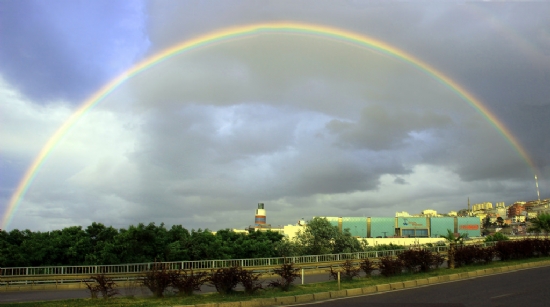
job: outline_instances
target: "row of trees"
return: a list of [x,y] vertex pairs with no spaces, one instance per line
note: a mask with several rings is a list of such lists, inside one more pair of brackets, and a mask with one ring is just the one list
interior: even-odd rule
[[80,225],[47,232],[24,230],[0,231],[0,267],[13,267],[67,265],[95,265],[150,262],[157,261],[184,261],[214,259],[239,259],[324,254],[362,251],[367,247],[351,235],[348,230],[341,232],[324,218],[313,218],[293,242],[285,239],[283,235],[275,232],[253,232],[248,234],[236,233],[228,229],[217,231],[215,234],[208,230],[193,230],[189,231],[179,224],[167,229],[164,224],[157,226],[153,223],[146,225],[141,223],[136,226],[132,225],[125,229],[118,229],[95,222],[83,229]]
[[248,235],[235,233],[229,230],[221,230],[214,234],[208,230],[195,230],[189,231],[180,225],[175,225],[168,229],[162,224],[157,226],[153,223],[146,225],[141,223],[136,226],[132,225],[125,229],[117,229],[98,223],[93,223],[85,229],[79,226],[75,226],[47,232],[33,232],[29,230],[20,231],[16,229],[9,232],[0,231],[0,267],[42,266],[55,265],[94,265],[107,264],[138,263],[158,261],[181,261],[211,259],[239,259],[257,257],[275,257],[278,253],[273,249],[274,244],[282,240],[283,235],[273,232],[255,232]]

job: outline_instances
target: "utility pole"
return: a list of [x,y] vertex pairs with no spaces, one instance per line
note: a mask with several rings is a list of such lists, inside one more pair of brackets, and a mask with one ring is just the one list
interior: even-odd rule
[[535,174],[536,187],[537,191],[538,201],[538,205],[540,205],[540,195],[539,191],[538,182],[537,175]]

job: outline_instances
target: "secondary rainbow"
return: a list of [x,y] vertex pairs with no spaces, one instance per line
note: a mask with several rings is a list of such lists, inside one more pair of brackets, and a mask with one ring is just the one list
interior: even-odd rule
[[329,39],[368,48],[388,55],[416,67],[454,92],[473,107],[489,121],[517,151],[532,169],[536,173],[534,165],[528,155],[510,131],[473,95],[453,80],[431,66],[407,53],[383,42],[364,35],[341,29],[318,25],[288,22],[280,22],[278,23],[266,23],[227,28],[186,41],[164,50],[148,58],[134,66],[104,86],[83,103],[52,136],[43,147],[22,178],[11,197],[3,217],[2,228],[7,228],[17,208],[44,162],[58,143],[74,124],[89,111],[128,79],[154,65],[191,50],[241,38],[251,37],[256,35],[275,34],[299,34]]

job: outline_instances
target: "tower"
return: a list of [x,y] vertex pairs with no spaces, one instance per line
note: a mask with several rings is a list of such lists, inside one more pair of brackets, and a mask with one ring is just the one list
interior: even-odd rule
[[537,186],[537,197],[539,200],[539,202],[536,204],[540,205],[540,200],[539,187],[539,180],[537,179],[537,175],[535,175],[535,183]]
[[265,225],[266,223],[266,212],[264,208],[264,203],[258,203],[258,207],[256,211],[255,218],[255,224],[258,225]]

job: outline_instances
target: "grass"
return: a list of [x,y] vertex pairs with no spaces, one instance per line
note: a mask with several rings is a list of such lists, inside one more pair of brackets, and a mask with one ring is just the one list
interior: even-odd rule
[[[118,307],[135,306],[152,307],[182,305],[193,305],[197,304],[242,301],[256,299],[263,299],[286,296],[291,296],[332,291],[339,290],[336,281],[332,281],[302,285],[294,285],[289,292],[283,292],[277,289],[269,289],[258,293],[252,296],[248,296],[241,292],[223,296],[216,293],[211,293],[186,297],[180,297],[169,295],[164,298],[142,297],[117,297],[106,300],[102,299],[78,299],[38,302],[1,304],[2,307],[29,307],[33,306],[42,307],[71,307],[104,306]],[[550,260],[550,257],[543,257],[520,260],[510,261],[501,261],[495,262],[485,265],[473,265],[457,268],[453,270],[443,268],[424,273],[405,273],[391,277],[385,277],[377,275],[367,278],[363,277],[354,279],[350,281],[341,282],[341,289],[349,289],[360,288],[383,284],[419,279],[425,279],[431,277],[474,271],[480,269],[496,268],[506,266]]]

